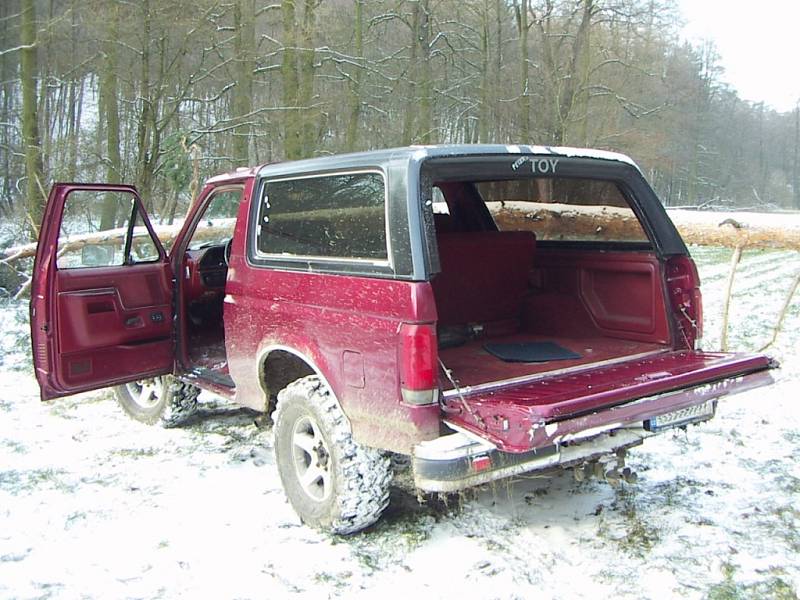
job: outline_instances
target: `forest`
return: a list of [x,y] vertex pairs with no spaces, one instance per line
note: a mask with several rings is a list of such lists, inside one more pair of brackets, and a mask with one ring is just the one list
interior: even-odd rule
[[800,208],[800,99],[796,110],[781,114],[763,103],[745,102],[726,82],[713,44],[693,45],[681,40],[681,16],[675,0],[138,0],[2,0],[0,10],[0,214],[3,220],[27,224],[25,235],[35,236],[49,186],[54,181],[101,181],[134,183],[157,221],[169,223],[186,208],[203,178],[234,167],[334,153],[411,144],[496,142],[591,147],[619,151],[632,155],[667,206],[774,210]]

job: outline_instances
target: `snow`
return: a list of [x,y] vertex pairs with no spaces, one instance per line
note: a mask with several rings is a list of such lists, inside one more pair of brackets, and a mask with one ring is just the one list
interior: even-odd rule
[[667,209],[669,216],[678,227],[683,224],[704,225],[718,225],[727,219],[732,219],[746,227],[779,227],[783,229],[800,229],[800,212],[795,211],[780,213],[744,212],[724,211],[707,211],[680,209]]
[[630,208],[605,205],[580,205],[552,202],[512,201],[499,201],[485,202],[488,208],[494,214],[504,209],[522,213],[535,213],[539,211],[550,211],[562,216],[571,214],[575,215],[601,217],[626,219],[624,218],[635,218],[635,214]]
[[[792,597],[800,591],[800,410],[797,405],[800,376],[800,301],[796,298],[773,354],[784,363],[774,386],[722,400],[715,420],[684,432],[667,433],[630,452],[627,463],[639,473],[639,484],[615,489],[594,481],[577,483],[567,474],[552,478],[517,478],[467,494],[454,506],[420,505],[402,488],[393,489],[392,505],[377,526],[362,534],[338,539],[303,527],[285,500],[274,463],[271,435],[252,424],[255,414],[203,394],[200,414],[183,428],[164,430],[130,422],[105,390],[41,404],[27,357],[26,307],[6,302],[0,309],[0,598],[368,598],[397,596],[435,598],[533,598]],[[731,316],[730,344],[749,352],[766,342],[792,277],[800,267],[800,255],[790,252],[746,252],[736,280]],[[731,250],[693,247],[703,280],[707,348],[718,344],[721,305]]]

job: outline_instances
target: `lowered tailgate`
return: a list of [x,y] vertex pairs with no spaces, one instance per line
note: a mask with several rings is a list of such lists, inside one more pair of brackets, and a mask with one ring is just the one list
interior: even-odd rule
[[502,451],[514,453],[526,452],[585,434],[646,420],[680,410],[691,416],[693,409],[725,395],[770,384],[773,380],[768,371],[777,365],[767,356],[676,350],[620,363],[553,375],[539,375],[526,380],[475,389],[447,390],[443,400],[448,421],[489,441]]

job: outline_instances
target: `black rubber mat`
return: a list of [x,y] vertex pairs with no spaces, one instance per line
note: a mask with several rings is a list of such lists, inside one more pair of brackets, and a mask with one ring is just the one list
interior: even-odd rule
[[555,360],[565,360],[582,358],[580,355],[553,342],[516,342],[512,343],[488,343],[483,345],[484,349],[496,357],[507,362],[545,362]]

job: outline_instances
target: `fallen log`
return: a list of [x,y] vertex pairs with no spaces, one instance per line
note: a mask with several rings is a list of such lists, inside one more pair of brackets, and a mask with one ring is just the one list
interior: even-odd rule
[[[127,231],[126,227],[72,236],[60,241],[60,253],[77,251],[88,245],[119,244],[123,241]],[[0,251],[0,262],[9,264],[18,260],[35,256],[37,242],[11,247]],[[221,234],[232,231],[232,219],[224,219],[215,224],[198,227],[193,237],[194,240],[214,239]],[[161,242],[165,247],[169,247],[181,229],[183,224],[176,224],[172,225],[157,225],[152,228]],[[143,239],[149,235],[143,228],[133,234],[135,239]]]
[[[523,203],[507,203],[506,206],[492,207],[493,216],[501,229],[534,231],[540,240],[556,240],[560,239],[591,240],[641,241],[645,239],[640,225],[631,210],[606,207],[572,207],[557,210],[540,204],[533,209],[519,208]],[[691,245],[754,249],[783,249],[800,251],[800,220],[792,215],[793,223],[786,226],[776,226],[766,223],[772,219],[756,213],[713,213],[697,211],[675,211],[670,214],[685,242]],[[67,244],[68,251],[78,250],[86,245],[109,243],[124,238],[123,228],[69,237]],[[0,250],[0,261],[8,264],[35,255],[36,243],[29,243]],[[182,224],[153,226],[161,242],[168,246],[177,235]],[[195,239],[212,239],[225,228],[232,230],[231,223],[221,223],[199,228],[195,233]],[[732,214],[740,227],[729,226]]]
[[[558,211],[541,204],[528,210],[518,207],[523,203],[518,203],[516,207],[498,207],[491,211],[501,229],[517,229],[534,231],[540,240],[551,240],[566,239],[592,241],[640,241],[644,239],[641,225],[630,210],[607,207],[586,207],[572,206]],[[775,226],[768,222],[775,220],[775,215],[766,216],[759,213],[714,213],[694,211],[677,211],[669,214],[687,245],[727,247],[731,248],[800,250],[800,219],[794,215],[788,215],[784,218],[793,222],[784,226]]]

